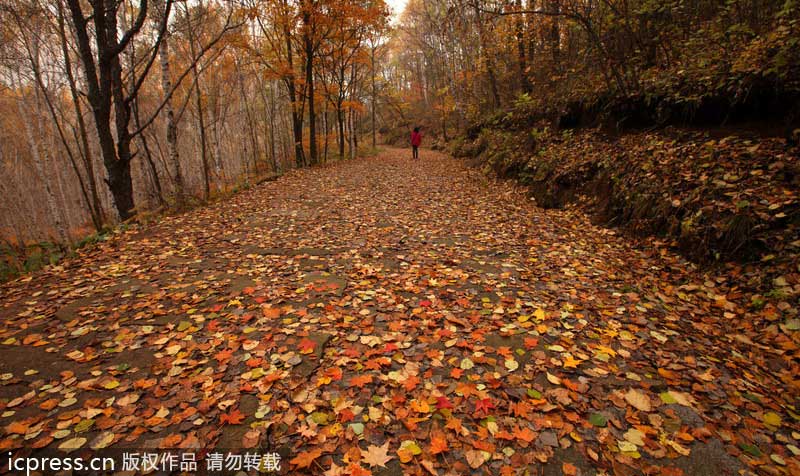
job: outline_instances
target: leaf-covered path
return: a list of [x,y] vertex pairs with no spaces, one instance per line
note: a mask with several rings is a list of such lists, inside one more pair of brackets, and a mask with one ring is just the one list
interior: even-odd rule
[[407,151],[389,149],[378,156],[290,174],[219,203],[117,237],[44,272],[4,286],[0,294],[0,449],[23,453],[46,447],[92,453],[92,448],[248,448],[281,452],[283,474],[590,474],[733,475],[743,470],[767,474],[798,474],[797,366],[789,338],[777,339],[769,346],[737,328],[742,304],[724,279],[692,272],[686,262],[663,250],[635,246],[608,229],[596,227],[576,211],[541,210],[511,184],[492,182],[453,159],[424,150],[422,161],[412,162]]

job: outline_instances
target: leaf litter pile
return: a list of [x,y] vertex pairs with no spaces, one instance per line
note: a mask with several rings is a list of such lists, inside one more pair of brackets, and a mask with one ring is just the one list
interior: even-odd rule
[[[540,210],[512,184],[490,181],[448,157],[431,153],[412,163],[406,151],[389,149],[377,157],[295,172],[224,201],[141,229],[129,229],[59,265],[0,288],[0,450],[33,455],[46,449],[82,454],[106,448],[263,449],[282,454],[282,473],[341,475],[458,474],[647,475],[800,474],[800,404],[797,309],[779,299],[753,310],[748,295],[724,275],[698,271],[668,250],[633,243],[593,224],[576,210]],[[798,275],[781,277],[783,296],[795,295]]]

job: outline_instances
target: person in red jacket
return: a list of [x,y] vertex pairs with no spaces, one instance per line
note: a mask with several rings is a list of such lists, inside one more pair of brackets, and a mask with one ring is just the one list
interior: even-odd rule
[[413,156],[414,160],[419,158],[419,152],[418,150],[422,140],[422,135],[419,127],[415,127],[411,135],[411,141]]

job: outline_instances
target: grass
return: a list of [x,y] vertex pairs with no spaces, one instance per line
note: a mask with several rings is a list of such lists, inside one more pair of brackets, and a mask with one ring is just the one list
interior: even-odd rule
[[12,280],[22,275],[37,271],[47,266],[56,264],[65,257],[75,256],[78,250],[92,246],[108,239],[113,231],[123,231],[129,226],[124,224],[114,228],[107,228],[101,231],[90,234],[71,245],[67,245],[49,241],[44,241],[23,245],[13,245],[6,243],[0,244],[0,283]]

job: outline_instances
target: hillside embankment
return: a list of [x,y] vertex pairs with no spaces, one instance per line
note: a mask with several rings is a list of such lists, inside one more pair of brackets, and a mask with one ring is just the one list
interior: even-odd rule
[[620,121],[601,120],[584,110],[577,121],[573,112],[558,114],[534,114],[517,107],[472,126],[449,146],[453,155],[469,160],[489,174],[516,180],[527,186],[538,205],[547,208],[581,207],[599,224],[619,228],[632,235],[657,241],[675,249],[697,263],[725,268],[742,279],[742,284],[755,293],[753,298],[756,305],[763,304],[764,294],[781,298],[796,294],[782,285],[791,276],[797,277],[800,249],[800,151],[794,138],[798,131],[781,125],[762,123],[723,127],[703,125],[623,128]]

